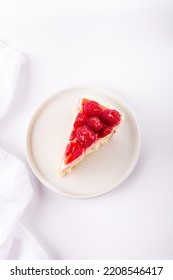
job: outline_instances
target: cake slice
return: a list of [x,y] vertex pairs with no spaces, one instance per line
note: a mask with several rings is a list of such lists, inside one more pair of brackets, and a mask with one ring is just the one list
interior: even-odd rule
[[63,176],[71,172],[72,168],[74,167],[87,156],[87,155],[96,150],[103,144],[107,142],[113,135],[117,130],[123,121],[124,119],[124,114],[108,106],[87,98],[81,98],[78,103],[76,112],[70,135],[67,142],[64,154],[62,160],[59,172],[59,176]]

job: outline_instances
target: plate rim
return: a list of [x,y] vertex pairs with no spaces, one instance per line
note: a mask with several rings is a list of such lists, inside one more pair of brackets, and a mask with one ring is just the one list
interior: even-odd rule
[[[139,126],[139,124],[137,120],[129,106],[120,98],[114,92],[114,91],[103,87],[93,86],[79,86],[77,87],[71,87],[60,90],[59,90],[47,98],[44,99],[37,107],[32,116],[30,120],[27,128],[26,139],[26,152],[27,160],[32,171],[37,178],[43,185],[45,187],[46,187],[56,193],[67,197],[76,198],[90,198],[100,196],[105,194],[113,190],[122,184],[132,173],[138,161],[141,147],[141,136]],[[77,90],[81,90],[82,89],[94,89],[98,91],[100,90],[108,92],[110,97],[115,101],[117,100],[122,105],[127,108],[127,109],[130,113],[134,123],[135,123],[137,134],[137,149],[135,149],[136,155],[130,167],[126,173],[115,183],[109,188],[103,191],[98,192],[93,194],[85,195],[76,195],[61,191],[59,188],[55,188],[49,181],[45,179],[35,166],[34,161],[32,157],[31,141],[32,129],[37,118],[41,111],[54,99],[59,95],[64,93]]]

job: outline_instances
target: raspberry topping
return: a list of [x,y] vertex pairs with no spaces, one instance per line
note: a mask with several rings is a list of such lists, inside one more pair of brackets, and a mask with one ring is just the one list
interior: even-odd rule
[[73,130],[70,135],[70,136],[69,140],[72,141],[75,137],[75,130]]
[[115,110],[107,109],[101,114],[101,119],[105,124],[110,125],[118,125],[120,121],[121,117],[119,112]]
[[80,111],[77,116],[75,120],[71,134],[69,138],[69,142],[66,148],[65,155],[65,163],[68,164],[76,159],[84,153],[84,151],[100,138],[106,137],[108,135],[113,131],[113,128],[119,124],[121,120],[121,116],[119,112],[115,110],[109,109],[101,105],[95,101],[86,99],[83,99]]
[[71,160],[73,160],[77,158],[82,154],[84,149],[83,148],[82,146],[77,146],[73,152],[71,158]]
[[69,143],[67,146],[65,156],[66,156],[65,163],[67,164],[79,157],[82,153],[83,153],[84,149],[79,143]]
[[86,125],[87,123],[87,127],[88,126],[95,132],[97,132],[101,130],[103,126],[102,122],[96,117],[90,117],[87,122]]
[[79,143],[85,148],[89,147],[96,139],[96,136],[92,129],[90,128],[86,125],[82,126],[81,126],[77,128],[76,133],[76,138]]
[[100,131],[98,135],[100,138],[104,137],[111,133],[113,128],[110,126],[105,125],[104,127],[103,125],[103,127]]
[[102,109],[100,105],[95,101],[88,101],[88,102],[84,104],[84,110],[87,115],[91,117],[94,116],[99,116],[102,111]]
[[88,118],[88,116],[86,114],[82,113],[78,113],[78,114],[75,121],[74,126],[74,127],[78,127],[85,124]]
[[71,153],[73,149],[73,146],[71,142],[67,145],[65,153],[65,156],[69,156]]

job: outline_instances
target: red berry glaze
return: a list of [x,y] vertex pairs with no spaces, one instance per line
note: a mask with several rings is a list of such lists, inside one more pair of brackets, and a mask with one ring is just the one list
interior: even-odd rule
[[97,132],[101,130],[103,126],[102,122],[100,121],[98,117],[90,117],[87,121],[86,123],[88,127],[89,126],[94,132]]
[[75,130],[73,130],[70,135],[70,136],[69,140],[72,141],[75,137]]
[[72,152],[73,148],[73,144],[70,142],[69,142],[66,148],[65,152],[65,156],[68,157]]
[[84,104],[84,111],[87,115],[91,117],[94,116],[99,116],[102,111],[102,109],[100,105],[95,101],[88,101],[88,102]]
[[96,139],[96,135],[91,128],[90,128],[86,125],[82,126],[81,125],[78,129],[77,127],[76,134],[76,138],[79,143],[85,148],[89,147]]
[[107,125],[103,126],[103,127],[100,131],[98,135],[100,138],[104,137],[111,133],[113,129],[112,126],[108,126]]
[[73,160],[77,158],[82,154],[84,149],[83,148],[82,146],[77,146],[73,152],[72,153],[72,158],[71,159]]
[[105,124],[110,125],[118,125],[121,119],[121,116],[119,112],[115,110],[107,109],[101,114],[101,119]]
[[86,149],[90,147],[93,143],[101,138],[105,137],[110,134],[113,130],[121,121],[121,117],[120,113],[115,110],[109,109],[100,104],[93,100],[83,99],[80,110],[78,113],[73,126],[73,129],[69,138],[69,142],[66,148],[65,153],[65,157],[64,161],[67,165],[79,157],[84,153]]
[[86,122],[88,118],[88,116],[86,114],[82,113],[78,113],[78,114],[75,121],[74,126],[74,127],[78,127],[84,125]]
[[83,153],[84,149],[79,143],[69,143],[67,147],[70,147],[69,148],[69,151],[68,148],[66,150],[66,154],[65,154],[66,156],[65,163],[68,164],[79,157],[82,153]]

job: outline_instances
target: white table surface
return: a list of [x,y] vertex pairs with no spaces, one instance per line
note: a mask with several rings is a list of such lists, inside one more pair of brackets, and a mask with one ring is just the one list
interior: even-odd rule
[[[23,69],[13,102],[8,114],[0,123],[0,145],[6,150],[16,155],[26,163],[34,191],[34,195],[22,218],[22,222],[47,251],[51,259],[173,259],[173,127],[172,123],[173,119],[173,27],[172,23],[173,11],[170,1],[57,1],[53,0],[36,1],[9,0],[1,1],[0,16],[0,39],[25,54],[28,61]],[[33,174],[27,162],[25,141],[27,128],[30,118],[40,103],[59,90],[75,86],[87,86],[95,85],[112,90],[130,106],[139,123],[142,138],[140,157],[134,172],[122,185],[105,195],[89,199],[76,199],[64,197],[53,192],[42,185]]]

